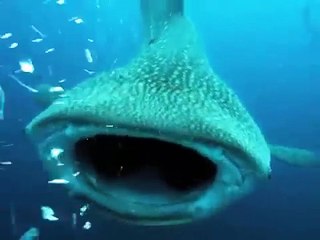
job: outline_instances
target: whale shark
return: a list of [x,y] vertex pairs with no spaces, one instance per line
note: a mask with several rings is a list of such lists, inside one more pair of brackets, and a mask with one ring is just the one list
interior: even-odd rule
[[247,195],[259,184],[271,178],[271,157],[299,166],[319,167],[320,162],[316,154],[304,149],[268,144],[260,128],[236,94],[215,72],[209,62],[194,25],[184,12],[185,4],[184,0],[140,0],[145,37],[140,52],[125,65],[114,69],[103,71],[79,83],[55,100],[26,126],[26,133],[35,145],[46,169],[52,177],[67,180],[65,186],[72,196],[79,198],[89,203],[105,215],[126,222],[140,225],[159,226],[189,223],[215,215],[233,203]]

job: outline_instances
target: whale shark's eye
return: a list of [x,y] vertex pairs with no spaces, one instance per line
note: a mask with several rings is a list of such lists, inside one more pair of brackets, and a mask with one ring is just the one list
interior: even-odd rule
[[134,178],[139,179],[140,183],[148,181],[160,181],[173,190],[181,192],[194,190],[211,184],[215,179],[218,170],[216,165],[208,159],[204,157],[194,150],[181,145],[150,138],[141,138],[125,136],[95,135],[96,136],[81,139],[77,141],[74,148],[75,158],[78,162],[78,164],[92,169],[99,178],[109,182],[115,182],[130,179],[130,181]]

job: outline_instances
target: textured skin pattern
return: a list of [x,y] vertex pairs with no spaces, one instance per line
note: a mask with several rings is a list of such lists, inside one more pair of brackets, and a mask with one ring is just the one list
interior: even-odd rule
[[260,130],[234,93],[225,85],[211,69],[198,41],[197,36],[192,24],[186,18],[180,17],[170,21],[160,39],[148,46],[143,47],[141,54],[125,67],[117,69],[111,72],[104,72],[79,84],[66,93],[66,97],[58,100],[61,104],[53,104],[34,119],[27,127],[27,132],[33,134],[49,125],[63,120],[97,124],[102,126],[109,124],[143,130],[148,129],[158,133],[171,133],[178,137],[185,137],[204,141],[210,143],[217,143],[223,146],[243,153],[252,169],[266,176],[270,172],[270,151]]

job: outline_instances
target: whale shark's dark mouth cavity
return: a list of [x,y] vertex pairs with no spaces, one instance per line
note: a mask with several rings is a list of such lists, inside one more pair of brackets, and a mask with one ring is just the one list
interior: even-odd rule
[[134,188],[141,192],[161,192],[163,187],[179,193],[191,192],[206,187],[213,183],[216,177],[218,169],[217,165],[194,150],[181,145],[151,138],[142,138],[127,136],[101,135],[78,139],[74,146],[74,154],[78,164],[92,170],[98,178],[103,180],[108,183],[130,186],[130,189]]

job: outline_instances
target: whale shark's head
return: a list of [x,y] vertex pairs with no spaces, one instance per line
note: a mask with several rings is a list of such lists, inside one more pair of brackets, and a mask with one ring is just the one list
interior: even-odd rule
[[205,56],[199,47],[197,37],[191,22],[181,17],[171,21],[159,39],[144,47],[140,55],[125,67],[101,73],[81,83],[65,93],[63,98],[58,99],[27,126],[26,131],[36,143],[41,157],[54,178],[62,178],[68,181],[67,187],[77,195],[81,196],[104,211],[122,220],[144,225],[164,225],[185,223],[211,215],[248,193],[257,179],[267,178],[270,173],[270,154],[269,149],[259,129],[233,92],[223,83],[211,69]]

